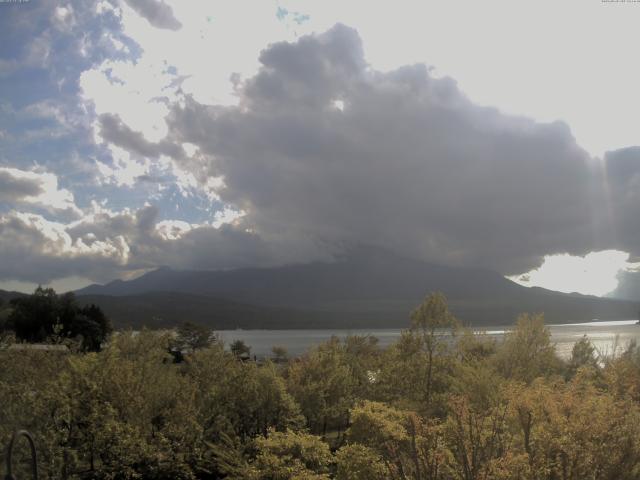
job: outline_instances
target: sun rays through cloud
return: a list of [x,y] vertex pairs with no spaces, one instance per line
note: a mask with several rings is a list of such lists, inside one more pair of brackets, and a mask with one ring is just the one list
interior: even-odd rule
[[621,272],[631,271],[639,265],[629,262],[629,253],[615,250],[604,250],[606,251],[593,252],[581,257],[566,254],[545,256],[543,264],[538,268],[524,274],[510,277],[516,282],[522,285],[531,287],[535,286],[568,293],[579,293],[587,295],[605,296],[615,290],[618,286],[618,277]]

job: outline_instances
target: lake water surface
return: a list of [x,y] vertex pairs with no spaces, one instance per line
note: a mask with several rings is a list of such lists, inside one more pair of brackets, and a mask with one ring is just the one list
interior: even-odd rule
[[[349,335],[371,335],[377,337],[379,341],[379,345],[385,347],[397,340],[400,335],[401,329],[354,329],[350,330],[328,329],[316,330],[224,330],[219,332],[226,345],[237,339],[242,340],[251,347],[251,352],[260,358],[271,356],[271,348],[276,345],[285,347],[291,356],[300,355],[317,345],[329,339],[334,335],[343,338]],[[596,321],[585,323],[547,326],[551,332],[551,340],[555,345],[559,356],[566,358],[570,356],[573,345],[584,335],[588,337],[600,353],[609,355],[621,350],[633,339],[640,341],[640,325],[636,324],[637,320],[620,320],[618,321]],[[486,326],[476,329],[500,340],[512,326]]]

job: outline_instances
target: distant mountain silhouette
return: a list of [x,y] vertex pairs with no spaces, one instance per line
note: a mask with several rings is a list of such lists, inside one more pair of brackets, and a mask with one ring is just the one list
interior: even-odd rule
[[81,304],[93,303],[99,305],[111,320],[116,328],[171,328],[183,321],[189,321],[211,326],[216,329],[257,329],[354,328],[363,328],[389,326],[388,316],[363,312],[349,312],[286,308],[258,305],[251,305],[200,295],[194,295],[177,292],[151,292],[129,296],[82,295],[77,298]]
[[431,291],[441,291],[448,297],[452,311],[465,323],[479,325],[512,323],[520,312],[544,312],[548,323],[588,321],[594,318],[609,319],[636,319],[639,303],[557,292],[537,288],[523,287],[490,270],[447,267],[409,259],[379,249],[360,248],[333,262],[323,262],[268,268],[249,268],[226,271],[181,271],[162,267],[131,281],[114,281],[102,286],[92,285],[76,292],[81,301],[98,303],[119,325],[170,325],[186,319],[210,324],[217,328],[239,328],[402,327],[408,326],[409,312]]
[[361,300],[419,300],[429,291],[441,291],[452,299],[486,298],[490,294],[520,291],[522,287],[489,270],[453,268],[407,259],[382,250],[361,248],[334,262],[320,262],[271,268],[253,268],[224,271],[180,271],[163,267],[130,281],[116,280],[103,286],[93,285],[77,291],[78,295],[95,294],[120,296],[159,291],[168,291],[222,297],[239,301],[268,305],[305,307],[323,305],[328,302]]
[[10,291],[0,290],[0,300],[2,300],[2,302],[7,303],[12,299],[26,296],[26,294],[14,291]]

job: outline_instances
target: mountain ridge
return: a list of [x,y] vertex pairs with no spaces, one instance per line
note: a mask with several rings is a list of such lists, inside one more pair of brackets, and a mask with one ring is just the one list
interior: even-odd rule
[[[639,306],[636,302],[617,300],[577,294],[566,294],[537,287],[530,288],[519,285],[497,273],[486,269],[451,267],[414,260],[384,251],[373,249],[362,249],[329,262],[314,262],[306,264],[218,271],[176,270],[162,267],[129,281],[117,280],[102,286],[94,285],[75,291],[80,299],[99,296],[104,304],[131,304],[131,313],[135,316],[134,304],[159,302],[163,295],[184,296],[202,309],[201,313],[190,315],[188,309],[181,308],[182,316],[204,318],[207,304],[213,309],[217,306],[226,312],[236,311],[240,328],[276,328],[267,325],[291,325],[290,328],[336,326],[353,327],[372,326],[407,327],[410,311],[431,291],[441,291],[447,296],[452,310],[465,324],[511,324],[518,314],[524,312],[545,312],[548,322],[566,323],[587,321],[594,318],[613,319],[636,318]],[[144,309],[147,319],[154,308],[148,304]],[[275,311],[287,321],[274,321]],[[165,315],[169,307],[166,302],[160,302],[163,306]]]

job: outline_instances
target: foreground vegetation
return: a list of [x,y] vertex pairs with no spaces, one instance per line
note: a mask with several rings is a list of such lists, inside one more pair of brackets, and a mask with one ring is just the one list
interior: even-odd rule
[[[286,352],[276,348],[278,362],[241,361],[238,348],[229,353],[213,337],[194,327],[181,329],[180,362],[176,364],[176,338],[155,332],[114,335],[100,352],[1,351],[0,390],[0,437],[5,445],[13,429],[26,428],[35,434],[43,477],[54,479],[316,479],[367,480],[390,479],[640,479],[640,350],[633,344],[615,358],[599,358],[586,338],[576,344],[570,361],[558,359],[541,316],[521,315],[515,328],[499,346],[486,336],[461,329],[448,311],[444,297],[432,294],[412,315],[412,325],[393,346],[381,350],[373,337],[334,338],[297,359],[286,359]],[[437,334],[443,329],[452,329],[455,340]]]

